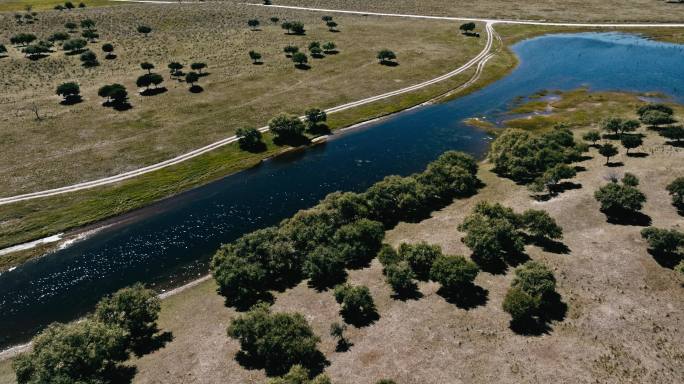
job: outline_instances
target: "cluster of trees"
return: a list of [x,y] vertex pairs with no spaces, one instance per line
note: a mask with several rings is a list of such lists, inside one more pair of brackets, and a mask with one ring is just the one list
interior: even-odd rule
[[[285,380],[288,376],[301,375],[301,368],[305,367],[307,380],[311,372],[319,372],[326,360],[318,349],[319,338],[313,331],[304,317],[298,313],[272,313],[266,304],[257,304],[245,314],[233,318],[227,329],[228,336],[238,341],[241,347],[238,359],[255,367],[264,368],[268,375],[286,375],[280,380]],[[317,378],[315,383],[325,383],[322,378]],[[301,366],[293,372],[292,369],[297,366]],[[287,381],[273,381],[278,384]]]
[[646,196],[636,188],[639,183],[638,178],[632,174],[626,173],[620,182],[616,179],[611,180],[609,184],[603,186],[596,191],[594,195],[595,199],[601,204],[601,211],[612,217],[624,217],[632,215],[641,210],[646,200]]
[[575,142],[572,132],[562,126],[557,126],[553,131],[539,135],[516,129],[510,129],[503,132],[492,144],[489,154],[489,159],[495,165],[494,170],[497,174],[511,179],[517,182],[532,185],[533,189],[538,191],[546,189],[552,191],[554,187],[562,179],[574,177],[574,170],[566,165],[581,159],[582,154],[587,148],[583,145]]
[[[75,8],[77,8],[76,7],[73,2],[69,1],[66,1],[63,5],[59,4],[55,6],[54,7],[55,10],[59,10],[61,11],[66,9],[67,10],[71,10]],[[78,8],[86,8],[86,4],[83,2],[78,3]]]
[[397,252],[388,245],[384,245],[377,257],[383,265],[383,272],[387,283],[391,286],[397,297],[402,298],[415,296],[417,292],[416,280],[426,281],[431,280],[439,283],[442,287],[442,292],[450,298],[461,298],[472,290],[473,282],[479,271],[476,264],[462,256],[444,255],[439,246],[422,242],[415,244],[401,244]]
[[[684,139],[684,127],[680,125],[669,125],[676,122],[673,109],[667,105],[661,104],[648,104],[641,107],[637,110],[637,114],[640,116],[640,120],[644,123],[659,131],[660,135],[672,141],[673,145],[681,146]],[[666,127],[660,127],[664,125]]]
[[[136,83],[137,88],[143,87],[146,89],[140,93],[144,95],[149,95],[159,93],[160,88],[157,87],[162,83],[164,79],[160,74],[151,72],[155,67],[152,63],[144,62],[140,64],[141,69],[148,71],[137,78]],[[156,87],[151,91],[150,86]],[[166,90],[162,86],[161,90]]]
[[[268,124],[270,131],[275,135],[277,140],[286,141],[301,139],[305,131],[315,134],[327,132],[328,128],[325,123],[327,120],[327,113],[319,108],[310,108],[305,111],[305,122],[296,116],[284,113],[279,114],[270,120]],[[250,140],[258,138],[249,130],[242,130],[242,134],[252,133],[250,137],[238,134],[238,137],[245,138],[244,143],[247,150],[257,143]],[[258,139],[262,138],[259,135]]]
[[[327,54],[330,55],[339,53],[336,44],[333,42],[327,42],[322,44],[317,41],[313,41],[308,45],[308,49],[312,57],[317,58],[324,58],[323,54]],[[287,57],[291,58],[297,68],[304,69],[308,69],[308,57],[305,53],[300,51],[299,47],[291,45],[289,45],[283,48],[283,51]]]
[[457,152],[447,152],[428,166],[424,172],[406,177],[390,176],[372,186],[364,193],[338,192],[330,194],[315,207],[301,211],[278,226],[255,231],[219,249],[212,259],[211,270],[219,286],[218,291],[225,296],[228,304],[242,309],[247,308],[260,300],[270,300],[269,290],[282,289],[308,277],[311,285],[319,289],[324,289],[343,282],[346,278],[345,268],[357,268],[368,264],[380,251],[385,228],[401,220],[411,219],[426,214],[435,207],[445,204],[455,197],[474,193],[479,183],[476,177],[477,165],[473,157]]
[[286,21],[281,24],[281,28],[287,31],[287,34],[304,35],[306,31],[303,23],[299,21]]
[[332,16],[328,15],[325,15],[321,18],[328,28],[329,32],[338,32],[339,30],[337,29],[338,25],[339,24],[335,21],[334,21]]
[[22,15],[22,14],[18,13],[14,14],[14,17],[17,24],[33,24],[37,19],[38,21],[37,17],[38,13],[32,11],[32,6],[27,4],[26,9],[26,13]]
[[159,338],[158,334],[157,320],[160,310],[160,302],[153,291],[146,289],[140,283],[131,287],[122,289],[99,302],[94,314],[82,321],[66,324],[54,323],[34,338],[32,351],[18,356],[14,362],[14,366],[18,384],[71,383],[109,383],[121,378],[132,367],[124,367],[120,363],[126,361],[131,352],[139,356],[154,348]]
[[515,269],[515,276],[507,293],[502,304],[503,309],[511,315],[514,329],[520,326],[528,327],[528,326],[546,322],[550,314],[552,308],[558,300],[558,295],[555,290],[556,282],[554,275],[545,265],[535,261],[529,261]]
[[500,269],[507,263],[515,263],[524,252],[524,245],[529,241],[541,243],[562,239],[562,229],[548,213],[542,210],[529,209],[520,214],[514,212],[511,208],[505,207],[498,203],[479,202],[471,214],[466,217],[458,229],[466,234],[462,240],[472,251],[472,257],[481,267],[496,270]]
[[128,101],[128,94],[126,88],[122,85],[117,83],[105,85],[99,88],[98,92],[98,96],[105,98],[104,106],[110,106],[118,110],[130,108],[130,105]]

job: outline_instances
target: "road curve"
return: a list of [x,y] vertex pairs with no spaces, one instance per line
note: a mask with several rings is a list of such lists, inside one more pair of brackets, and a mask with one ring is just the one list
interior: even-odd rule
[[[481,72],[484,65],[491,57],[490,53],[495,32],[492,26],[497,23],[506,24],[541,25],[546,26],[622,28],[659,28],[675,27],[684,28],[684,23],[570,23],[524,20],[514,20],[483,18],[474,18],[404,14],[355,11],[279,5],[268,5],[249,3],[240,3],[251,6],[268,7],[320,12],[394,17],[462,21],[474,21],[486,23],[487,41],[485,47],[480,53],[465,64],[455,70],[430,80],[411,86],[327,109],[326,113],[334,113],[423,88],[445,80],[462,73],[477,64],[477,71]],[[112,184],[126,180],[180,163],[239,140],[236,136],[231,136],[208,145],[167,160],[131,171],[99,179],[47,190],[0,198],[0,205],[4,205],[29,200],[52,196]],[[178,4],[174,1],[144,0],[109,0],[111,1],[162,4]],[[459,90],[472,84],[478,78],[475,77],[461,86]],[[264,132],[268,131],[268,127],[260,127],[259,131]]]
[[[4,205],[29,200],[73,192],[116,183],[171,166],[185,161],[239,140],[235,135],[216,142],[165,161],[131,171],[112,176],[63,187],[14,196],[0,198],[0,205]],[[490,52],[494,41],[494,31],[491,23],[486,23],[487,40],[485,46],[481,52],[459,68],[433,79],[408,87],[326,109],[326,113],[335,113],[420,89],[448,79],[466,71],[486,58]],[[264,132],[268,131],[268,126],[259,128],[259,131]]]

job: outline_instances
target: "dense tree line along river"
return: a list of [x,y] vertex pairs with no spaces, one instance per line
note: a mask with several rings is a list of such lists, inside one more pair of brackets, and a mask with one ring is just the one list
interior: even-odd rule
[[207,273],[209,258],[221,243],[229,242],[247,232],[274,224],[300,210],[309,207],[329,193],[338,190],[360,191],[389,174],[408,174],[419,171],[442,152],[452,149],[463,151],[482,157],[490,139],[484,132],[462,124],[462,119],[470,117],[487,117],[491,122],[504,118],[504,112],[518,96],[525,96],[544,89],[572,89],[587,85],[593,90],[659,91],[681,102],[684,98],[684,46],[651,41],[638,36],[614,33],[584,33],[543,36],[518,43],[512,48],[520,59],[520,65],[507,77],[465,97],[446,103],[418,108],[356,130],[340,134],[326,144],[270,160],[259,166],[194,190],[142,211],[141,215],[120,225],[110,226],[89,238],[48,256],[30,262],[0,276],[0,348],[27,340],[40,329],[51,322],[71,320],[89,311],[101,296],[139,280],[160,288],[176,286]]

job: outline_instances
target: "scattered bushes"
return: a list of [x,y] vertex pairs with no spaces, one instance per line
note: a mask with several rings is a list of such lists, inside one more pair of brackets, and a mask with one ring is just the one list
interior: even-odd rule
[[228,336],[240,342],[241,350],[237,358],[244,363],[254,367],[265,368],[267,375],[281,375],[287,373],[294,365],[300,365],[314,371],[320,371],[321,365],[324,359],[321,353],[317,348],[320,338],[316,336],[307,321],[300,313],[271,313],[267,306],[263,304],[258,304],[247,313],[233,319],[227,330]]

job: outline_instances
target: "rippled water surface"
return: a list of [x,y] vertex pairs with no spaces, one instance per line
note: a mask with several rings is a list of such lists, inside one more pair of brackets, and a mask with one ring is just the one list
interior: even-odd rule
[[388,174],[407,174],[418,171],[445,150],[457,149],[482,157],[490,138],[482,132],[462,124],[463,118],[476,117],[499,118],[517,96],[525,96],[544,89],[571,89],[586,85],[595,90],[658,91],[681,101],[684,97],[684,51],[682,46],[650,41],[639,36],[613,33],[587,33],[544,36],[519,43],[513,47],[521,62],[518,68],[505,78],[465,97],[443,104],[424,107],[399,114],[394,117],[342,135],[324,145],[281,157],[160,204],[134,220],[102,230],[95,235],[70,247],[0,275],[0,347],[26,340],[49,322],[73,319],[91,309],[101,296],[139,280],[161,287],[177,285],[206,273],[208,259],[218,246],[254,229],[275,224],[298,210],[314,204],[328,193],[337,190],[361,191]]

